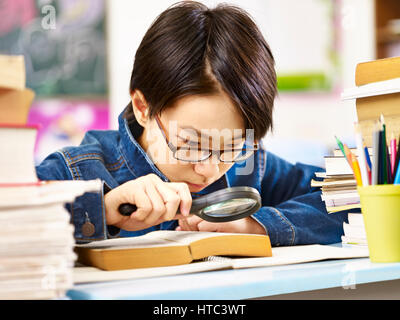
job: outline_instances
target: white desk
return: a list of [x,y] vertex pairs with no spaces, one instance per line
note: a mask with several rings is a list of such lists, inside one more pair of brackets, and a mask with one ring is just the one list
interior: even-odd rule
[[400,299],[400,263],[371,263],[368,258],[357,258],[359,259],[332,260],[291,265],[231,270],[226,270],[162,277],[88,284],[79,284],[67,292],[68,297],[72,299],[156,299],[160,300],[169,299],[175,300],[252,299],[277,299],[281,298],[320,299]]

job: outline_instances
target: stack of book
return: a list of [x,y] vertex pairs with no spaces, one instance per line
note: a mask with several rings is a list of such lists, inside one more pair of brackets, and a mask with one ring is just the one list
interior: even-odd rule
[[[328,213],[332,213],[347,210],[360,208],[360,199],[358,194],[356,181],[349,165],[345,157],[341,154],[341,150],[334,150],[333,155],[324,157],[326,172],[316,172],[316,177],[322,179],[318,181],[312,179],[311,186],[314,187],[320,187],[322,192],[321,194],[321,198],[325,203]],[[357,149],[350,149],[356,156],[357,153]]]
[[[34,149],[38,127],[31,125],[26,125],[26,120],[32,98],[30,89],[21,88],[24,77],[19,73],[24,72],[23,58],[17,57],[8,57],[0,56],[0,146],[1,150],[0,165],[0,222],[2,229],[0,236],[0,299],[50,299],[64,296],[66,290],[72,286],[72,269],[76,256],[73,250],[74,246],[73,227],[70,223],[70,216],[65,208],[65,204],[73,202],[75,198],[86,192],[98,192],[101,187],[101,181],[59,181],[47,182],[39,181],[36,174],[34,160]],[[16,106],[16,111],[10,114],[10,104]]]
[[342,243],[356,245],[367,245],[367,239],[364,222],[362,213],[348,213],[348,223],[343,222],[343,227],[344,235],[341,237]]
[[[345,90],[342,95],[342,100],[354,100],[357,114],[357,123],[355,123],[355,133],[357,148],[347,151],[338,139],[338,145],[341,150],[336,150],[333,156],[325,158],[326,170],[323,182],[313,183],[323,188],[323,199],[325,200],[328,212],[344,211],[350,209],[361,208],[357,193],[357,186],[364,186],[392,183],[396,184],[395,171],[400,157],[396,151],[396,139],[400,133],[400,113],[398,108],[400,100],[400,57],[396,57],[360,63],[356,65],[355,80],[356,87]],[[367,244],[367,240],[363,218],[361,213],[348,213],[348,223],[343,224],[344,234],[342,238],[343,243]],[[377,119],[381,119],[379,124],[382,129],[377,130]],[[389,145],[387,138],[392,137]],[[398,182],[400,184],[400,173]],[[338,197],[340,193],[340,202]],[[336,192],[339,187],[340,191]]]

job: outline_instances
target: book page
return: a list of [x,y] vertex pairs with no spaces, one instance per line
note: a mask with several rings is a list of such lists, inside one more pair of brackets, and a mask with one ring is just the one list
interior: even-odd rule
[[156,239],[162,239],[188,245],[196,241],[208,238],[229,236],[240,237],[266,237],[263,235],[250,234],[236,233],[210,232],[190,231],[173,231],[163,230],[161,231],[155,231],[148,234],[145,236],[153,237]]
[[337,247],[326,245],[297,245],[299,246],[276,247],[272,248],[272,257],[252,258],[232,258],[231,261],[234,269],[242,268],[271,266],[293,264],[332,259],[340,259],[355,258],[368,257],[369,255],[368,248],[362,247],[361,248]]
[[189,264],[173,266],[148,268],[133,269],[112,271],[106,271],[93,267],[75,267],[73,270],[73,281],[75,284],[80,283],[84,283],[110,281],[136,279],[163,276],[169,276],[181,274],[227,269],[231,268],[231,263],[228,261],[223,262],[215,261],[205,261],[201,262],[194,262]]
[[105,240],[95,241],[85,244],[77,244],[76,246],[78,247],[96,249],[120,249],[143,248],[149,247],[172,246],[181,246],[181,243],[165,240],[160,237],[156,237],[153,233],[157,233],[160,231],[155,231],[141,236],[133,237],[128,237],[109,239]]

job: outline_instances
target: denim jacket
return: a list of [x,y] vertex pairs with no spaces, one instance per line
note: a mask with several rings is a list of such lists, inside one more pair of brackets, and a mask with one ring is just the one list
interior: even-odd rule
[[[67,147],[50,154],[36,169],[39,179],[44,180],[63,180],[80,179],[87,180],[99,178],[103,181],[103,191],[98,193],[86,193],[67,206],[75,229],[74,234],[77,243],[82,243],[116,237],[138,236],[156,230],[173,230],[178,225],[176,220],[168,221],[146,229],[137,231],[120,230],[117,234],[114,229],[106,225],[104,193],[130,180],[152,173],[156,174],[164,181],[169,181],[158,169],[136,140],[141,132],[141,128],[137,122],[129,126],[122,112],[119,118],[119,130],[88,131],[80,145],[75,147]],[[311,188],[310,183],[316,171],[324,171],[320,168],[298,163],[292,164],[267,151],[262,146],[252,157],[241,163],[234,164],[225,175],[201,191],[202,194],[233,186],[250,186],[259,190],[262,200],[262,207],[252,215],[266,230],[273,246],[280,246],[317,243],[324,244],[340,242],[340,237],[343,233],[343,222],[347,220],[347,213],[327,214],[319,189]],[[83,232],[82,226],[88,222],[94,225],[94,232]]]

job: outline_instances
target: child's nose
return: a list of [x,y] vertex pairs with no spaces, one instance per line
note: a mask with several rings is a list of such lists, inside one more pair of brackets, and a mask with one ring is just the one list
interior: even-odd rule
[[219,172],[219,163],[217,163],[214,161],[210,161],[207,163],[203,163],[201,162],[196,164],[194,168],[195,172],[200,175],[204,176],[208,180],[216,176],[218,176]]

